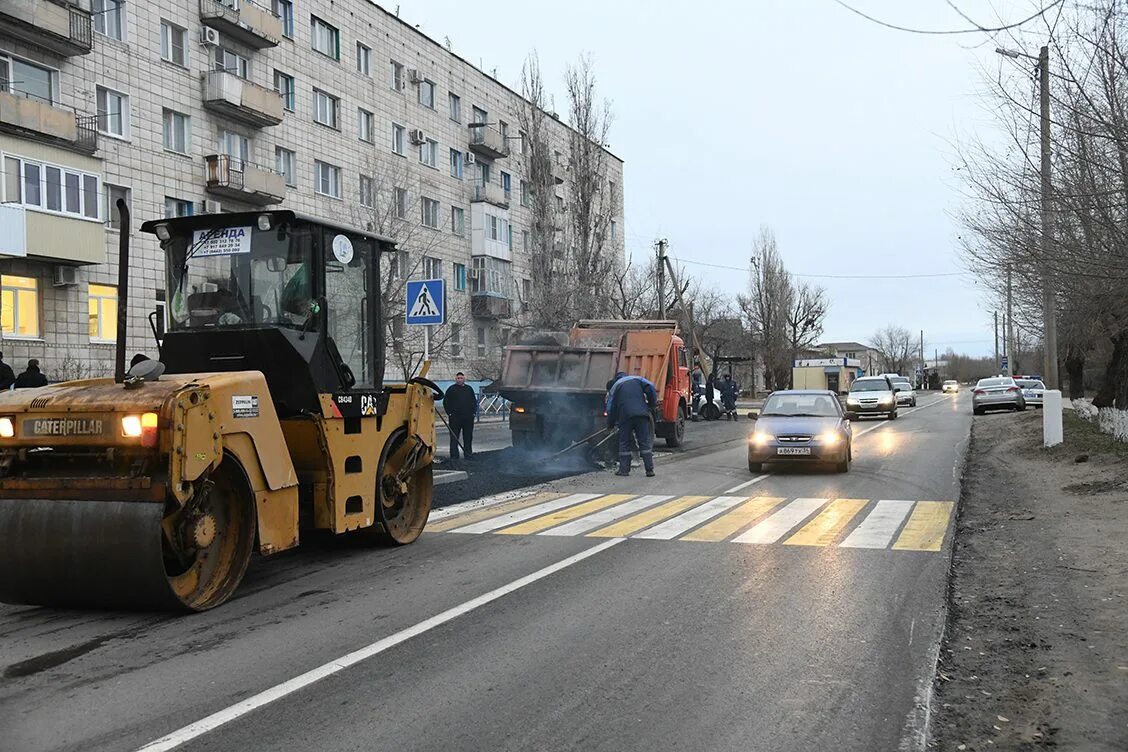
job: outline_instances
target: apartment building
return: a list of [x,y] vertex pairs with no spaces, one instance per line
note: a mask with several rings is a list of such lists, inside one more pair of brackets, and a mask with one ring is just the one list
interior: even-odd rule
[[[16,366],[35,356],[55,379],[110,372],[115,341],[118,223],[113,202],[123,197],[133,209],[128,351],[155,353],[153,329],[163,333],[166,295],[163,259],[155,240],[136,231],[141,221],[162,216],[281,207],[392,235],[406,252],[392,262],[405,277],[446,279],[451,323],[432,340],[443,343],[434,356],[439,377],[494,362],[509,329],[518,321],[530,288],[529,214],[519,94],[369,0],[273,0],[267,7],[248,0],[0,0],[0,314],[4,357]],[[606,182],[619,207],[606,235],[607,252],[623,263],[622,161],[606,152]],[[567,207],[568,127],[550,118],[550,139],[562,165],[556,201]]]

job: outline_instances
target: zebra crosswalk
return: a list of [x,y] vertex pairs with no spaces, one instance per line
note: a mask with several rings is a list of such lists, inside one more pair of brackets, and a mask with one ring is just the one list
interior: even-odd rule
[[450,516],[428,523],[427,532],[521,536],[576,536],[652,540],[819,547],[936,552],[942,550],[954,510],[954,502],[887,499],[708,496],[642,495],[583,493],[544,493]]

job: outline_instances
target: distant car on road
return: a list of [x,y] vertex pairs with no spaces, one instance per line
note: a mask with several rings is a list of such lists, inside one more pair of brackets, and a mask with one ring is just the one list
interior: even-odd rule
[[846,412],[848,419],[853,419],[862,415],[871,414],[881,414],[891,419],[897,419],[897,404],[895,388],[887,376],[859,377],[851,385],[847,397]]
[[1041,380],[1016,377],[1015,381],[1023,389],[1023,398],[1027,405],[1039,408],[1043,407],[1044,401],[1045,384]]
[[955,380],[945,380],[942,385],[942,392],[947,394],[948,393],[959,393],[959,382]]
[[1021,387],[1010,377],[993,377],[979,380],[973,391],[973,414],[982,415],[985,411],[993,409],[1009,409],[1017,411],[1022,411],[1026,409],[1026,404]]
[[766,462],[792,461],[833,463],[837,472],[847,472],[852,458],[852,430],[836,394],[830,391],[812,390],[786,390],[772,393],[765,400],[748,443],[748,467],[750,472],[759,473]]
[[914,388],[911,382],[907,377],[899,376],[893,376],[888,378],[892,383],[896,391],[896,398],[898,407],[906,406],[913,407],[917,407],[917,396]]

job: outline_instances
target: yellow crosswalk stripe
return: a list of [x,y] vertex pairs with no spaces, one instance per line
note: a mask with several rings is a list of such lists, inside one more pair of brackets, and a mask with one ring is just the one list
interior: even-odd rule
[[785,545],[818,546],[826,546],[833,542],[843,530],[869,501],[862,499],[836,499],[826,506],[820,513],[797,532],[785,541]]
[[624,537],[700,504],[712,498],[708,496],[684,496],[646,511],[627,518],[612,525],[588,534],[588,537]]
[[565,495],[561,493],[541,493],[528,497],[494,505],[478,510],[471,511],[435,522],[428,522],[425,529],[428,532],[444,532],[502,515],[520,509],[561,498]]
[[757,497],[752,498],[715,520],[680,538],[684,541],[717,542],[724,540],[736,533],[753,521],[765,515],[786,499],[775,497]]
[[918,501],[909,519],[892,548],[896,550],[929,551],[940,551],[954,506],[954,502]]
[[495,531],[495,533],[510,535],[523,535],[534,534],[563,523],[620,503],[633,498],[632,494],[611,494],[554,512],[550,514]]

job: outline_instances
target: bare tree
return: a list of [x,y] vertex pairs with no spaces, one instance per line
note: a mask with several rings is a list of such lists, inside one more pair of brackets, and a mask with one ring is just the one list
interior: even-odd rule
[[[823,332],[825,319],[829,309],[829,302],[825,289],[820,286],[792,281],[792,287],[787,315],[787,325],[791,363],[798,357],[801,351],[812,349]],[[793,370],[788,381],[789,386],[793,386]]]
[[765,386],[770,390],[784,388],[790,383],[792,370],[792,342],[788,326],[788,320],[793,298],[793,285],[780,254],[773,231],[766,225],[761,227],[753,246],[752,266],[748,294],[737,297],[745,320],[756,342],[764,366]]
[[906,328],[890,324],[877,331],[872,338],[871,346],[878,354],[878,359],[883,372],[906,375],[915,360],[916,346],[912,333]]

